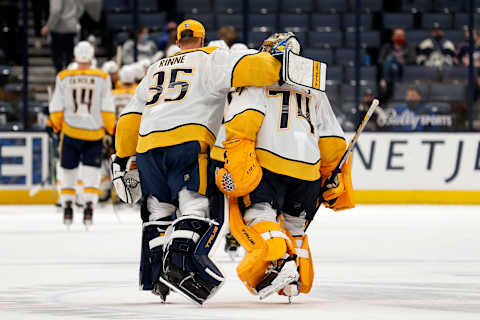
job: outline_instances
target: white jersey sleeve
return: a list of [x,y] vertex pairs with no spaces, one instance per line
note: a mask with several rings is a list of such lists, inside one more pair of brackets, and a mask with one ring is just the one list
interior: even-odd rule
[[112,89],[110,77],[107,77],[107,79],[105,82],[105,88],[101,107],[101,111],[104,112],[115,112],[115,107],[114,98],[112,93]]
[[49,110],[50,114],[57,112],[63,112],[65,107],[64,102],[62,83],[57,75],[56,79],[54,92],[52,96],[52,98],[49,104]]
[[345,139],[344,133],[334,113],[330,104],[327,96],[325,92],[315,93],[314,101],[316,105],[316,127],[318,134],[318,138],[327,137],[337,137]]

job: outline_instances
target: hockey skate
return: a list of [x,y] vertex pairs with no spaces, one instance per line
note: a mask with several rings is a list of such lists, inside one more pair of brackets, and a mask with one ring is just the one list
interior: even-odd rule
[[264,279],[257,285],[256,290],[261,300],[262,300],[290,284],[295,283],[299,278],[299,274],[297,270],[297,266],[295,261],[296,257],[285,255],[284,258],[273,262],[266,271],[266,275]]
[[215,292],[218,287],[208,284],[199,277],[199,276],[192,272],[188,272],[180,270],[176,268],[168,268],[168,270],[160,277],[160,281],[168,287],[174,291],[180,294],[189,300],[201,305]]
[[235,258],[239,256],[238,249],[240,246],[239,242],[237,241],[231,232],[230,232],[226,234],[225,239],[225,246],[224,251],[229,255],[233,262]]
[[83,220],[83,222],[86,227],[87,228],[92,225],[93,221],[93,206],[92,202],[87,202],[85,206]]
[[66,201],[65,204],[64,210],[63,223],[68,227],[70,227],[73,222],[73,212],[72,201]]

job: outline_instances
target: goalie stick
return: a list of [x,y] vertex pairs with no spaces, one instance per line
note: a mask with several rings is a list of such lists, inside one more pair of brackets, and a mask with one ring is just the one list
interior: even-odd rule
[[330,176],[334,176],[340,172],[343,165],[347,160],[349,156],[356,144],[359,136],[363,130],[366,124],[369,120],[378,106],[379,104],[379,100],[375,99],[374,99],[371,104],[366,114],[356,130],[355,133],[348,146],[339,163],[334,170]]

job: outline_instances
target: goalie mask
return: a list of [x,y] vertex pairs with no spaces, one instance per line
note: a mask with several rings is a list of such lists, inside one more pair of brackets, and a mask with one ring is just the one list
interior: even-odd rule
[[300,43],[294,33],[290,32],[286,33],[275,33],[270,36],[264,40],[260,48],[260,51],[265,52],[269,52],[273,56],[283,54],[288,47],[294,53],[299,55],[301,52],[301,47]]

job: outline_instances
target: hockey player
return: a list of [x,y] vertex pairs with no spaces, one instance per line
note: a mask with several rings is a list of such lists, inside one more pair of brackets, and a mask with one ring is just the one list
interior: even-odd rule
[[[310,291],[313,280],[313,264],[305,229],[317,211],[320,199],[333,209],[345,209],[353,205],[349,162],[336,177],[329,177],[346,149],[344,134],[335,117],[325,92],[319,93],[285,84],[262,88],[239,88],[232,96],[232,102],[226,110],[224,150],[216,149],[212,153],[213,158],[225,157],[225,168],[217,170],[217,184],[222,192],[230,196],[230,228],[247,253],[237,268],[238,275],[249,291],[263,299],[277,291],[290,297]],[[292,33],[273,34],[263,42],[262,50],[273,54],[282,53],[286,46],[298,55],[301,46]],[[321,181],[329,181],[322,186]]]
[[219,236],[223,233],[222,221],[209,220],[210,191],[214,185],[214,175],[207,176],[208,151],[215,141],[215,136],[221,123],[225,96],[232,86],[258,85],[263,86],[279,81],[280,62],[269,54],[255,51],[232,52],[214,47],[204,47],[205,29],[197,20],[186,20],[177,27],[177,43],[182,50],[173,56],[162,59],[152,65],[139,85],[133,98],[120,117],[116,133],[116,156],[112,165],[112,175],[117,194],[123,201],[133,203],[140,198],[139,185],[133,165],[135,153],[138,167],[142,196],[141,216],[144,223],[140,275],[140,285],[145,290],[149,290],[165,299],[170,287],[194,301],[201,303],[213,295],[224,280],[223,275],[209,257],[215,250]]
[[64,224],[71,225],[73,217],[73,209],[72,205],[75,200],[75,187],[77,180],[79,162],[83,164],[81,178],[84,184],[84,201],[85,201],[83,222],[87,225],[92,223],[93,210],[98,198],[98,189],[100,181],[100,170],[102,151],[102,139],[106,134],[113,134],[115,119],[114,106],[110,80],[107,74],[97,69],[90,69],[90,64],[94,56],[94,49],[88,42],[83,41],[78,43],[74,49],[75,60],[78,64],[78,69],[61,71],[57,76],[55,90],[49,106],[51,123],[55,131],[61,133],[60,153],[61,203],[64,210]]
[[119,72],[119,78],[121,85],[119,89],[115,89],[111,92],[113,93],[117,116],[121,114],[123,110],[127,105],[130,101],[134,94],[137,87],[135,80],[135,71],[133,67],[129,65],[122,67]]

